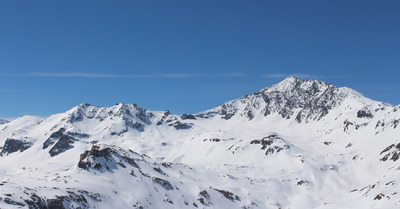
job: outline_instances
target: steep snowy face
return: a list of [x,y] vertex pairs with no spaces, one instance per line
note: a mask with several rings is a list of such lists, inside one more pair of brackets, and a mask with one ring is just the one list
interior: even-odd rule
[[359,93],[353,90],[344,87],[338,88],[331,84],[327,84],[321,81],[313,80],[301,80],[294,77],[290,77],[277,84],[266,88],[260,91],[246,96],[242,98],[230,101],[209,111],[198,114],[199,117],[212,117],[218,115],[227,120],[238,115],[252,120],[255,116],[260,115],[267,116],[276,113],[287,119],[293,118],[299,123],[312,120],[319,120],[330,112],[329,111],[340,105],[348,97],[353,96],[355,100],[361,100],[366,99]]

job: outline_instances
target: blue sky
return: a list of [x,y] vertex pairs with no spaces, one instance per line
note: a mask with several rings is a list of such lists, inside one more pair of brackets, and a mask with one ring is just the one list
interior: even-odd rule
[[150,110],[169,110],[174,114],[195,113],[212,108],[231,99],[238,98],[279,82],[289,75],[320,80],[340,86],[348,86],[375,100],[396,104],[400,104],[400,1],[378,1],[374,0],[346,1],[248,1],[224,0],[210,1],[206,0],[98,1],[60,1],[0,1],[0,118],[12,118],[27,114],[43,116],[65,111],[81,103],[89,103],[99,106],[111,106],[118,102],[133,103]]

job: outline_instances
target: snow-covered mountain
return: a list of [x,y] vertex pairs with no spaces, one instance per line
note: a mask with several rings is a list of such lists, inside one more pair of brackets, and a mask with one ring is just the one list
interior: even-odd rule
[[400,204],[400,168],[398,160],[400,156],[400,107],[370,100],[354,90],[344,87],[340,88],[314,80],[301,80],[290,76],[283,81],[260,91],[226,103],[210,110],[195,114],[175,115],[167,111],[150,111],[133,104],[117,104],[111,107],[98,107],[87,104],[82,104],[64,113],[56,114],[43,119],[31,116],[24,116],[0,126],[1,155],[0,160],[0,208],[248,208],[398,208]]
[[3,124],[10,122],[9,121],[4,119],[0,119],[0,125]]

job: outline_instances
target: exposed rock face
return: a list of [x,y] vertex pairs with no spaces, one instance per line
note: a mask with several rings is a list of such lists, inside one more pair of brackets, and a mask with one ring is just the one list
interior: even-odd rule
[[153,177],[153,182],[154,182],[158,184],[164,188],[165,190],[170,191],[168,190],[173,190],[174,188],[171,184],[171,183],[166,180],[156,177],[154,179]]
[[195,116],[191,114],[184,114],[179,117],[183,120],[196,120]]
[[54,146],[49,150],[49,153],[52,157],[57,155],[69,149],[73,148],[72,144],[76,141],[76,139],[67,135],[62,135],[58,140]]
[[373,118],[373,116],[371,112],[368,107],[364,107],[357,112],[357,117],[360,118]]
[[[172,114],[168,111],[163,112],[163,116],[161,118],[156,124],[157,125],[167,124],[168,126],[173,127],[177,130],[188,129],[192,128],[193,123],[186,123],[179,121],[181,120],[196,120],[196,119],[193,115],[185,114],[184,114],[179,117],[176,116]],[[179,119],[180,117],[180,120]]]
[[180,121],[176,121],[167,125],[174,127],[177,130],[185,129],[189,129],[191,128],[193,124],[189,123],[181,123]]
[[7,197],[3,199],[4,202],[9,205],[20,206],[18,207],[22,206],[25,206],[25,204],[21,202],[14,200],[8,197]]
[[384,150],[379,154],[384,156],[379,160],[384,161],[391,160],[395,162],[396,161],[400,158],[400,143],[396,145],[394,144],[393,144],[384,149]]
[[118,165],[122,167],[127,167],[123,164],[126,163],[134,167],[139,168],[139,167],[135,160],[128,156],[122,154],[110,147],[100,148],[101,146],[93,145],[91,149],[86,151],[80,155],[80,159],[78,163],[78,167],[87,170],[91,169],[91,168],[104,171],[109,171],[113,169],[116,169]]
[[208,206],[212,205],[211,198],[209,194],[206,190],[204,190],[200,192],[199,193],[200,198],[197,199],[200,203],[206,206]]
[[63,201],[61,197],[59,197],[56,199],[45,199],[40,197],[35,194],[33,194],[32,196],[31,194],[31,199],[24,200],[28,205],[29,208],[46,209],[65,209],[64,204],[63,206]]
[[[121,117],[124,122],[124,124],[125,128],[123,132],[127,132],[128,128],[132,128],[136,130],[141,132],[144,131],[145,126],[147,123],[147,125],[151,124],[149,117],[153,116],[144,109],[139,107],[135,104],[131,105],[121,104],[116,104],[122,106],[112,115],[115,116]],[[133,118],[138,119],[138,121],[134,121]]]
[[[37,194],[32,190],[27,188],[26,194],[30,194],[29,199],[24,200],[28,207],[34,209],[55,209],[78,208],[91,208],[88,201],[97,202],[101,201],[101,195],[97,193],[92,193],[84,190],[68,189],[67,191],[67,195],[57,195],[53,198],[42,197]],[[57,190],[60,188],[51,188]]]
[[262,145],[261,149],[266,151],[265,155],[269,155],[275,153],[277,153],[283,150],[287,150],[290,149],[290,146],[280,137],[276,135],[271,135],[264,138],[260,140],[253,140],[249,143],[252,144],[260,144]]
[[106,161],[109,161],[111,157],[111,152],[113,151],[109,148],[100,149],[100,147],[95,145],[93,145],[91,149],[84,152],[84,153],[80,155],[80,160],[78,163],[78,167],[82,168],[83,169],[88,169],[92,167],[95,169],[102,169],[103,166],[96,160],[100,158]]
[[200,192],[199,195],[209,200],[210,200],[210,196],[206,190],[204,190]]
[[64,135],[65,129],[61,128],[61,129],[51,134],[49,138],[43,143],[43,149],[45,149],[52,145],[60,138]]
[[9,138],[7,139],[6,140],[2,150],[0,154],[2,156],[7,155],[11,153],[19,151],[21,152],[31,147],[32,145],[31,143],[24,140],[12,139]]
[[61,128],[61,129],[51,134],[49,138],[43,143],[43,149],[45,149],[51,146],[52,146],[50,150],[49,151],[50,156],[52,156],[52,157],[64,152],[69,149],[73,148],[73,143],[79,139],[76,138],[72,136],[76,136],[85,137],[89,136],[87,134],[83,134],[75,133],[65,132],[65,129]]
[[240,201],[240,198],[236,195],[229,191],[218,189],[214,189],[219,192],[226,198],[232,201]]

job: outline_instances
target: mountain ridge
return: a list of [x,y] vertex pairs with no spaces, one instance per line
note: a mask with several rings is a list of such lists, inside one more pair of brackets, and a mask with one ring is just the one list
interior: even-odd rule
[[52,115],[46,118],[23,116],[0,126],[0,142],[1,148],[0,165],[0,207],[47,208],[55,207],[62,208],[194,208],[199,207],[222,208],[290,208],[353,208],[354,203],[357,207],[390,208],[400,204],[400,195],[397,191],[400,180],[397,163],[400,155],[400,139],[396,137],[399,133],[400,107],[370,100],[353,90],[313,80],[305,80],[289,77],[282,82],[200,113],[175,115],[167,111],[157,111],[147,110],[136,105],[119,103],[110,107],[98,107],[83,103],[65,112]]

